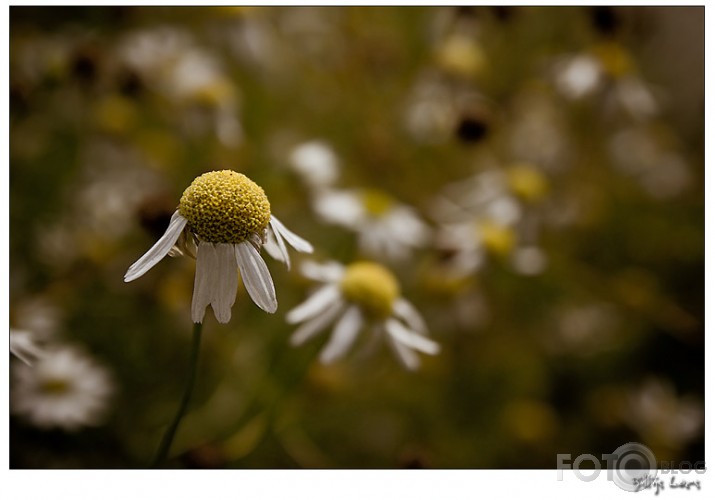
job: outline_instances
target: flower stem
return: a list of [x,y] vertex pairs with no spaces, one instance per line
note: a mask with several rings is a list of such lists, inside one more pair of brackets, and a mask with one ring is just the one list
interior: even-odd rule
[[186,385],[178,410],[173,420],[167,429],[163,437],[156,455],[152,464],[152,468],[157,468],[166,458],[174,438],[175,434],[186,411],[191,395],[195,381],[199,357],[202,323],[194,323],[190,363]]

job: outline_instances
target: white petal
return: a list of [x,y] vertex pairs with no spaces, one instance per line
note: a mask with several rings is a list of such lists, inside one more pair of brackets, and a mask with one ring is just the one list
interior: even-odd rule
[[200,242],[197,251],[197,257],[194,286],[191,310],[192,321],[195,323],[201,323],[204,317],[206,307],[212,302],[215,283],[217,282],[218,266],[217,252],[213,244],[205,242]]
[[253,301],[263,310],[270,313],[274,313],[277,309],[277,301],[273,282],[267,266],[256,249],[249,243],[245,241],[235,245],[235,253],[238,265],[245,287]]
[[306,277],[313,280],[323,282],[335,282],[339,281],[343,278],[345,270],[344,266],[336,262],[329,262],[321,264],[311,261],[306,261],[301,266],[301,273]]
[[290,258],[284,241],[279,228],[280,221],[279,223],[272,215],[270,219],[270,224],[272,231],[269,231],[270,234],[272,232],[275,238],[281,257],[279,260],[285,263],[288,269],[290,269]]
[[218,267],[213,290],[213,295],[211,303],[215,316],[220,323],[228,323],[231,317],[231,310],[236,298],[238,283],[238,276],[237,261],[233,244],[216,244],[216,262]]
[[327,222],[344,226],[349,228],[353,228],[365,218],[365,209],[358,195],[352,191],[336,190],[324,190],[324,191],[316,193],[313,199],[313,208],[317,215]]
[[275,236],[271,230],[266,232],[267,235],[265,243],[264,242],[263,247],[272,258],[281,262],[285,262],[284,257],[279,247]]
[[390,335],[387,336],[388,343],[404,366],[410,370],[415,370],[419,368],[420,362],[419,357],[410,349],[396,340]]
[[385,328],[395,341],[405,346],[425,353],[434,355],[438,353],[440,349],[439,344],[408,329],[402,325],[399,321],[392,319],[385,320]]
[[397,316],[405,321],[409,327],[419,333],[423,334],[427,334],[427,326],[423,319],[415,307],[410,302],[400,297],[393,305],[393,313]]
[[334,303],[320,315],[305,323],[298,328],[292,335],[290,341],[292,345],[296,346],[300,345],[318,333],[330,324],[338,315],[343,309],[344,304],[341,299],[340,301]]
[[129,282],[138,278],[144,274],[168,254],[178,239],[187,223],[186,219],[179,215],[178,210],[172,216],[170,223],[164,234],[143,256],[130,266],[124,277],[124,282]]
[[306,300],[291,310],[286,315],[286,321],[291,324],[299,323],[311,319],[324,310],[332,303],[340,299],[340,292],[337,286],[332,284],[328,284],[321,287]]
[[362,314],[357,306],[350,306],[334,327],[330,340],[320,353],[320,361],[327,364],[334,361],[344,355],[354,342],[359,331],[363,324]]
[[276,231],[295,249],[300,252],[307,253],[313,253],[313,246],[307,241],[286,228],[277,218],[271,215],[270,221],[272,228]]

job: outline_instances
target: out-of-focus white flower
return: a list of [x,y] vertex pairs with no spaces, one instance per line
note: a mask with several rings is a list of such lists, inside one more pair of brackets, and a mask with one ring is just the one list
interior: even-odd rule
[[[503,170],[489,169],[461,182],[446,186],[441,195],[434,200],[432,207],[433,216],[440,224],[435,240],[436,247],[450,257],[447,266],[454,277],[463,277],[481,268],[488,253],[503,257],[511,256],[513,266],[517,272],[527,275],[539,274],[545,268],[546,259],[543,253],[529,241],[519,242],[519,232],[527,227],[525,213],[527,205],[542,200],[548,189],[546,178],[536,167],[525,163],[516,163]],[[532,240],[534,235],[529,235],[528,240]]]
[[633,127],[616,132],[609,142],[609,151],[612,158],[614,167],[637,180],[646,192],[657,199],[668,199],[679,195],[692,184],[692,174],[686,162],[678,152],[665,145],[669,142],[667,137],[659,137],[656,131],[643,127]]
[[555,83],[558,90],[566,97],[572,99],[578,99],[591,94],[596,91],[603,77],[601,67],[597,59],[593,56],[584,54],[565,59],[558,62],[555,71]]
[[10,352],[27,365],[31,365],[42,356],[44,350],[37,341],[36,337],[31,331],[21,330],[10,328]]
[[554,66],[554,83],[557,90],[568,99],[576,100],[590,97],[600,92],[606,106],[624,111],[631,117],[641,120],[655,116],[659,111],[659,105],[652,89],[634,72],[634,63],[629,53],[620,44],[608,42],[595,45],[589,52],[560,58]]
[[45,428],[59,427],[71,431],[87,426],[95,426],[101,424],[106,415],[110,399],[114,391],[114,383],[108,370],[79,349],[72,347],[59,347],[48,351],[31,366],[19,362],[12,366],[12,383],[10,397],[10,408],[12,413],[38,427]]
[[270,313],[276,312],[277,303],[273,281],[266,265],[259,252],[264,245],[271,256],[290,265],[286,242],[298,251],[311,253],[313,249],[309,243],[290,231],[271,213],[270,204],[262,188],[242,174],[227,170],[206,173],[196,178],[185,191],[165,233],[150,250],[129,268],[124,278],[126,283],[139,278],[166,256],[187,255],[195,256],[197,262],[191,315],[194,323],[202,323],[207,306],[211,306],[218,321],[225,324],[230,320],[232,307],[236,297],[239,270],[248,294],[260,308]]
[[304,275],[323,284],[304,302],[288,312],[286,318],[289,323],[303,323],[291,336],[292,345],[301,345],[335,322],[330,339],[320,353],[320,362],[329,363],[341,358],[355,342],[360,331],[367,329],[375,336],[385,338],[403,364],[409,369],[416,369],[419,365],[419,358],[415,351],[433,355],[438,353],[439,345],[427,337],[426,324],[414,306],[400,296],[399,284],[393,275],[384,267],[372,262],[356,262],[346,267],[334,262],[323,264],[306,262],[302,269]]
[[18,330],[23,330],[27,332],[31,332],[33,337],[37,340],[42,341],[47,341],[54,337],[62,322],[63,316],[61,308],[47,295],[36,295],[19,300],[13,308],[13,323]]
[[289,155],[289,163],[292,168],[306,183],[310,187],[315,189],[326,188],[334,184],[338,177],[338,160],[336,155],[330,145],[321,140],[312,140],[298,145],[292,149]]
[[[129,33],[118,46],[118,59],[138,73],[147,84],[172,101],[180,104],[185,102],[205,105],[210,109],[209,126],[223,144],[230,147],[236,146],[243,139],[243,131],[237,110],[239,97],[236,86],[227,76],[220,59],[216,54],[197,45],[188,32],[173,27],[164,26],[156,28]],[[204,129],[200,114],[187,112],[184,118],[190,130]]]
[[649,378],[641,386],[631,393],[627,406],[624,410],[624,416],[633,428],[647,439],[662,443],[666,446],[680,448],[696,437],[701,432],[704,420],[704,410],[702,402],[690,396],[678,397],[671,383],[667,381],[654,378]]
[[355,232],[358,236],[359,249],[374,258],[385,258],[389,260],[399,260],[407,258],[412,250],[426,245],[429,240],[431,233],[429,226],[419,217],[413,208],[398,202],[384,192],[364,188],[363,190],[328,190],[314,194],[313,205],[315,212],[326,222],[342,226]]

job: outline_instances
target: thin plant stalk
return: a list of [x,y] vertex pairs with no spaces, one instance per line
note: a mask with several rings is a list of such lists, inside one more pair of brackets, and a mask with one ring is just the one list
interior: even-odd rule
[[202,323],[194,323],[190,362],[186,385],[180,404],[173,420],[164,434],[156,455],[152,464],[152,468],[157,468],[161,463],[165,461],[177,430],[185,413],[189,403],[196,377],[199,356],[202,327]]

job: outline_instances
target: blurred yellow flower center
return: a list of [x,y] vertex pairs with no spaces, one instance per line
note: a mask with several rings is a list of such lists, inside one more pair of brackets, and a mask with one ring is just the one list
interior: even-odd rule
[[393,304],[400,292],[398,283],[392,273],[382,266],[371,262],[358,262],[348,266],[345,274],[340,284],[341,290],[346,299],[360,306],[365,313],[380,318],[385,318],[391,314]]
[[390,196],[378,190],[367,189],[362,192],[362,200],[367,213],[373,216],[381,216],[388,212],[393,205],[393,201]]
[[605,71],[610,75],[617,78],[623,76],[632,70],[633,63],[625,48],[618,44],[613,42],[606,42],[593,47],[593,51],[600,61]]
[[66,380],[60,379],[48,379],[42,382],[41,387],[42,392],[46,394],[62,394],[66,393],[69,389],[70,385]]
[[544,175],[534,167],[528,164],[519,163],[510,167],[507,173],[507,178],[509,186],[516,195],[527,201],[533,202],[542,199],[546,194],[548,190],[548,184]]
[[479,236],[485,248],[497,255],[505,256],[512,250],[515,244],[515,235],[512,229],[508,227],[500,225],[491,221],[486,221],[478,224],[478,230]]
[[214,243],[240,243],[247,240],[252,233],[262,235],[269,222],[271,213],[269,202],[262,188],[242,174],[228,170],[207,172],[196,178],[184,192],[179,203],[179,214],[188,221],[189,228],[203,241]]

